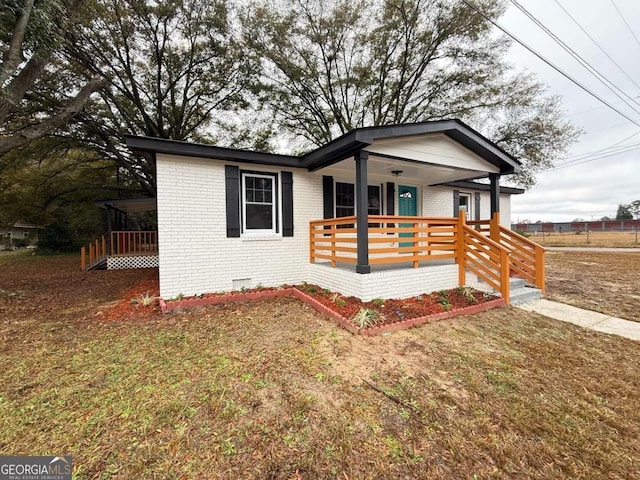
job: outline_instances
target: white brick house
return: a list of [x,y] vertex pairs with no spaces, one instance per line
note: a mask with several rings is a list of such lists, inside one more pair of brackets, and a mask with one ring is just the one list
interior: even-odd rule
[[[367,300],[378,297],[405,297],[432,290],[455,287],[460,282],[460,251],[449,242],[440,252],[437,239],[454,239],[459,215],[471,222],[494,217],[509,227],[510,196],[523,190],[499,187],[499,177],[519,171],[519,162],[459,120],[357,129],[301,157],[263,153],[145,137],[126,137],[130,149],[152,154],[157,166],[157,199],[160,293],[163,298],[245,288],[309,282]],[[341,238],[352,247],[322,246],[326,238]],[[409,223],[387,223],[401,215],[405,222],[417,219],[412,231]],[[491,184],[480,184],[470,180],[489,177]],[[321,250],[331,251],[332,260],[323,259]],[[436,227],[440,218],[447,218],[447,226]],[[375,247],[385,245],[385,252],[377,255]],[[442,238],[432,233],[442,227]],[[336,219],[332,226],[321,224]]]

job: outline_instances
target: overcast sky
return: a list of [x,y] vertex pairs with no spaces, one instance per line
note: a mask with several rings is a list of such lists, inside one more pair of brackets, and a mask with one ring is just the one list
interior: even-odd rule
[[[518,68],[525,68],[534,73],[549,87],[549,93],[561,96],[568,118],[585,131],[569,152],[569,159],[556,161],[558,168],[539,174],[537,185],[523,195],[512,197],[512,223],[520,220],[567,221],[576,218],[593,219],[615,215],[619,203],[627,204],[640,198],[639,166],[640,150],[640,127],[605,106],[514,42],[509,58]],[[622,91],[640,103],[640,0],[517,0],[521,5]],[[498,21],[502,26],[516,35],[567,73],[640,124],[640,115],[608,89],[559,46],[540,28],[510,3],[509,11]],[[566,9],[607,54],[601,51],[561,8],[559,4]],[[608,156],[614,149],[637,148]],[[562,163],[574,162],[583,161],[572,166],[561,167]],[[629,29],[617,11],[616,5],[629,25]],[[627,101],[640,112],[640,105]],[[622,71],[606,56],[608,55],[621,67]],[[584,158],[580,157],[591,152],[598,152]]]

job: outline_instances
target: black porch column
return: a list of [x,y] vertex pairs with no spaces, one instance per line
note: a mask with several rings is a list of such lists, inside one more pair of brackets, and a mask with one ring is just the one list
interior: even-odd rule
[[107,216],[107,233],[110,234],[112,230],[112,207],[109,205],[106,206]]
[[368,274],[371,270],[369,263],[368,240],[368,191],[367,166],[368,152],[364,151],[360,151],[355,154],[356,181],[355,184],[355,196],[357,236],[357,259],[356,272],[362,274]]
[[500,174],[491,173],[489,174],[490,182],[490,201],[491,217],[493,217],[495,213],[499,213],[500,209],[499,207],[500,203],[500,187],[499,182]]
[[110,254],[111,250],[111,245],[112,217],[112,207],[109,205],[106,206],[107,216],[107,225],[106,246],[108,254]]

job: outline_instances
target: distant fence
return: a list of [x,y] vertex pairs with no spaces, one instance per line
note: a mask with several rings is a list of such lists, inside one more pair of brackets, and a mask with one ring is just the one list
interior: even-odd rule
[[640,229],[640,220],[612,220],[610,221],[565,222],[526,223],[521,223],[511,224],[511,229],[518,232],[537,233],[553,233],[576,232],[634,232]]

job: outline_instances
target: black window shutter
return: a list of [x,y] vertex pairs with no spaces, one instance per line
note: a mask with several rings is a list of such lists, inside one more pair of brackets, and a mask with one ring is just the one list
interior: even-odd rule
[[453,193],[453,213],[455,218],[458,218],[459,216],[460,194],[459,190],[454,190]]
[[294,218],[293,195],[293,183],[292,172],[283,171],[281,172],[282,192],[282,199],[283,205],[282,209],[283,215],[283,237],[294,237]]
[[[395,184],[392,182],[386,182],[386,214],[392,216],[395,214]],[[390,223],[386,225],[389,228],[394,228],[394,223]],[[391,235],[394,233],[390,233]]]
[[480,220],[481,218],[480,206],[481,196],[480,192],[475,192],[475,207],[474,205],[475,213],[475,220]]
[[239,167],[235,166],[225,165],[225,183],[226,205],[226,215],[227,237],[240,237],[241,230],[240,227],[240,212],[239,208],[240,202],[240,180]]
[[322,176],[323,188],[323,218],[327,219],[334,217],[334,184],[332,176]]

